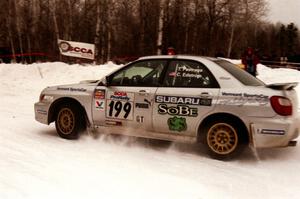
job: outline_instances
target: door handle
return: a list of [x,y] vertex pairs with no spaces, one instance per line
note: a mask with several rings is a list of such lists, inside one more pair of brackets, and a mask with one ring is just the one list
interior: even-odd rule
[[200,97],[207,98],[212,97],[212,93],[206,92],[202,92],[200,95]]
[[150,94],[150,91],[146,90],[139,90],[138,93],[139,95],[143,95],[146,96]]

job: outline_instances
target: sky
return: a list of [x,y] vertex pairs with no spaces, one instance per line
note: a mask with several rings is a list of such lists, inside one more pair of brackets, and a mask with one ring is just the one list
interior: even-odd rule
[[280,22],[286,24],[293,22],[294,23],[299,27],[300,27],[300,0],[266,0],[269,4],[269,14],[267,18],[270,20],[268,21],[275,23]]

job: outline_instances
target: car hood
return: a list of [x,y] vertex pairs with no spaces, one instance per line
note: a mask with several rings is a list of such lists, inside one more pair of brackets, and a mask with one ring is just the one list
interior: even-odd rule
[[86,80],[81,82],[77,84],[71,84],[59,85],[48,87],[43,90],[43,93],[48,92],[54,92],[52,91],[61,92],[69,92],[67,91],[74,92],[86,92],[93,89],[98,85],[99,81],[100,80]]

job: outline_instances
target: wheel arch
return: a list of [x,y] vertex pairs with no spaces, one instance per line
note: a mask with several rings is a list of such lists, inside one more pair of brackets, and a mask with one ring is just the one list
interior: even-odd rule
[[63,98],[56,99],[51,105],[48,112],[48,124],[55,121],[56,117],[57,117],[58,109],[61,105],[67,103],[72,104],[79,108],[80,112],[84,114],[84,116],[87,126],[91,125],[90,124],[87,114],[87,113],[84,107],[79,101],[73,98],[69,97],[61,97]]
[[213,113],[215,114],[208,115],[200,124],[197,131],[197,141],[199,142],[203,141],[203,132],[200,131],[203,129],[204,129],[205,125],[214,120],[227,120],[232,121],[236,124],[238,124],[241,129],[242,132],[246,132],[241,134],[243,135],[244,140],[242,140],[246,143],[249,143],[251,137],[248,129],[243,120],[242,120],[237,116],[230,113]]

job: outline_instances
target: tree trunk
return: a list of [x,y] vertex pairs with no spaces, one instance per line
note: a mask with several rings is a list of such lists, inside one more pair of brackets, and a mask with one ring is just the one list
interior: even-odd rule
[[7,25],[9,40],[11,50],[12,56],[13,54],[12,62],[16,63],[14,62],[16,62],[15,53],[14,38],[12,37],[11,22],[12,16],[11,12],[12,12],[11,0],[9,0],[8,7],[8,17],[7,22],[6,26]]
[[96,28],[94,40],[95,48],[95,62],[98,63],[99,63],[99,52],[101,52],[99,48],[100,44],[100,34],[101,20],[100,11],[101,13],[100,5],[100,1],[98,0],[96,2],[97,9],[96,14]]
[[[20,24],[20,18],[18,10],[18,5],[16,1],[17,0],[14,0],[15,9],[16,17],[15,16],[16,26],[17,32],[19,44],[20,54],[23,54],[23,49],[22,36]],[[21,62],[24,63],[24,60],[22,55],[21,58]]]
[[146,18],[145,13],[146,3],[145,1],[147,0],[139,0],[139,11],[140,27],[140,55],[144,55],[145,53],[145,32]]
[[227,57],[230,58],[232,49],[234,34],[234,26],[235,28],[234,24],[232,24],[231,29],[229,42],[228,46]]
[[[57,46],[58,39],[60,39],[59,30],[56,17],[56,4],[55,0],[50,0],[51,13],[53,21],[54,26],[54,30],[56,38],[56,41],[54,41],[54,46]],[[61,60],[61,55],[59,52],[59,60]]]
[[[31,42],[29,33],[26,34],[27,46],[28,48],[27,53],[31,54],[29,53],[31,53]],[[31,55],[29,55],[29,63],[32,63],[32,59]]]
[[67,30],[66,33],[67,31],[66,36],[67,40],[72,40],[72,36],[70,35],[72,35],[73,23],[73,11],[72,7],[71,0],[69,0],[67,1],[68,5],[68,19],[70,19],[66,21],[68,21],[68,24],[66,24],[66,28]]
[[113,26],[113,22],[112,24],[113,17],[114,3],[116,3],[112,0],[110,2],[110,6],[106,0],[107,11],[106,16],[107,22],[106,20],[107,37],[107,44],[106,49],[107,47],[107,52],[106,61],[110,61],[111,59],[111,50],[112,42]]
[[108,34],[107,49],[107,59],[105,60],[110,61],[111,59],[111,49],[112,35],[112,29],[110,26],[108,29]]
[[157,46],[157,55],[161,55],[162,53],[162,46],[163,32],[164,26],[163,28],[164,22],[164,10],[165,0],[161,0],[160,3],[160,9],[159,16],[158,29]]
[[189,10],[187,1],[185,1],[183,5],[184,5],[185,9],[184,10],[185,14],[184,12],[185,27],[184,31],[185,35],[184,40],[184,53],[188,53],[188,49],[189,33],[188,35],[189,31],[189,17],[188,19],[189,15],[188,10]]

